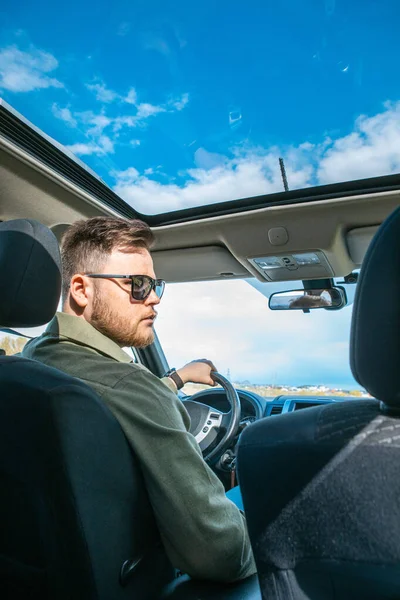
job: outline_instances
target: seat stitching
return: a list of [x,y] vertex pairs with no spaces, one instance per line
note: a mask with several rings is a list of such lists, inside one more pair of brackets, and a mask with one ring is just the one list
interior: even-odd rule
[[[338,430],[340,431],[336,431],[329,433],[320,435],[318,439],[322,440],[323,439],[328,439],[335,436],[339,436],[343,433],[345,432],[349,432],[353,431],[357,429],[359,424],[357,424]],[[374,432],[375,434],[375,429]],[[366,433],[368,432],[363,432]]]

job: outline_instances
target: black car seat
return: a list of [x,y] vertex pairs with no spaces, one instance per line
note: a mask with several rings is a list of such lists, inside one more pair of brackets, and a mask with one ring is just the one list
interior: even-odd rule
[[400,259],[400,209],[397,209],[381,226],[370,246],[363,264],[357,288],[353,310],[350,351],[353,376],[374,398],[327,404],[262,420],[248,428],[242,435],[238,455],[238,470],[251,541],[258,569],[262,593],[265,600],[356,600],[400,599]]
[[[16,356],[0,356],[0,599],[99,600],[137,600],[221,598],[227,600],[260,598],[257,578],[253,577],[232,586],[222,586],[192,581],[186,576],[177,578],[163,548],[138,464],[116,419],[90,388],[80,381],[41,363]],[[59,299],[61,284],[61,269],[58,243],[52,232],[36,221],[22,219],[0,223],[0,325],[5,328],[38,326],[47,322],[54,316]]]

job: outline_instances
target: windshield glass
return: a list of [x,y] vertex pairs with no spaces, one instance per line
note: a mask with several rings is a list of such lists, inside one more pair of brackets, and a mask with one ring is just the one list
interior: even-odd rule
[[[355,381],[350,370],[349,361],[349,342],[352,305],[336,311],[328,311],[324,309],[313,310],[306,314],[301,311],[272,311],[268,309],[268,295],[278,289],[278,284],[254,284],[254,280],[223,281],[171,284],[167,285],[162,301],[158,308],[156,330],[170,366],[177,368],[196,358],[210,358],[220,372],[231,380],[237,387],[255,390],[259,395],[274,396],[281,394],[344,395],[360,396],[366,394]],[[353,299],[355,284],[346,288],[349,301]],[[190,394],[197,390],[197,386],[186,385],[184,391]],[[292,287],[302,287],[301,282],[289,282]],[[279,284],[281,290],[285,285]]]
[[183,0],[143,2],[81,2],[55,3],[45,0],[39,3],[9,3],[3,7],[0,37],[0,95],[21,114],[87,164],[130,205],[146,215],[277,192],[400,172],[400,109],[399,68],[400,38],[398,31],[400,4],[392,0],[311,0],[278,2],[207,0],[194,4]]

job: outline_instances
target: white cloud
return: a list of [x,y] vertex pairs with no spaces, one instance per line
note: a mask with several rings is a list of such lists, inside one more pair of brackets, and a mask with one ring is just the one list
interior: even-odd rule
[[131,182],[139,178],[139,171],[133,167],[131,167],[126,170],[122,172],[118,173],[121,178],[121,180],[125,180]]
[[99,139],[99,145],[102,150],[104,154],[109,153],[113,153],[114,151],[114,143],[109,137],[105,136],[101,136]]
[[147,103],[142,103],[137,106],[137,113],[134,118],[139,121],[155,115],[166,111],[165,107],[151,104]]
[[125,102],[129,104],[136,105],[137,103],[137,94],[135,88],[130,88],[127,95],[124,99]]
[[[282,190],[282,185],[278,162],[279,155],[277,150],[273,150],[268,154],[262,155],[252,152],[230,160],[226,160],[225,164],[210,169],[200,168],[187,170],[188,181],[181,187],[175,184],[164,185],[145,176],[140,176],[133,181],[126,177],[117,176],[117,182],[115,188],[116,193],[137,209],[144,212],[160,212],[179,209],[185,207],[210,204],[231,199],[258,195]],[[299,187],[307,185],[311,170],[307,168],[299,168],[287,166],[288,178]]]
[[188,93],[184,93],[181,97],[181,98],[173,100],[171,104],[177,111],[181,111],[185,108],[189,101],[189,95]]
[[158,106],[146,103],[142,103],[137,106],[137,110],[136,114],[132,115],[124,115],[113,118],[110,122],[112,125],[114,132],[118,132],[124,127],[132,128],[135,127],[141,127],[145,125],[147,119],[160,113],[166,112],[165,108],[161,106]]
[[124,124],[130,127],[140,125],[148,118],[161,113],[170,112],[181,111],[185,108],[189,101],[189,93],[184,93],[181,97],[171,99],[165,104],[156,105],[149,103],[138,102],[138,95],[135,88],[131,87],[126,95],[122,95],[107,87],[103,81],[99,81],[94,83],[86,84],[86,87],[95,94],[96,100],[104,104],[110,104],[117,101],[122,104],[126,104],[137,107],[137,114],[123,115],[114,119],[114,130],[118,131]]
[[182,174],[185,179],[184,185],[179,186],[174,183],[162,184],[143,173],[133,180],[116,174],[115,191],[130,204],[139,210],[149,214],[278,192],[283,191],[283,187],[278,160],[283,155],[290,189],[297,189],[315,185],[400,172],[400,102],[386,104],[383,112],[371,117],[362,116],[357,119],[352,133],[336,140],[326,137],[318,144],[312,144],[306,141],[298,146],[284,149],[276,147],[265,148],[244,146],[232,149],[230,157],[210,152],[200,147],[195,154],[197,168],[188,170]]
[[159,113],[179,111],[183,110],[189,101],[189,94],[185,93],[179,98],[170,101],[166,104],[156,105],[149,103],[138,103],[138,96],[135,88],[131,87],[126,95],[121,95],[107,87],[104,82],[100,81],[95,83],[86,84],[86,87],[95,94],[96,100],[104,104],[110,104],[117,101],[123,104],[135,106],[137,110],[136,114],[132,115],[122,115],[114,120],[117,130],[122,125],[135,126],[141,123],[146,119]]
[[194,156],[194,161],[197,167],[201,169],[209,170],[216,167],[221,166],[227,163],[227,157],[221,154],[207,151],[202,147],[200,147],[195,151]]
[[66,149],[74,155],[90,155],[98,153],[98,147],[93,143],[78,143],[74,144],[65,146]]
[[84,124],[88,126],[87,135],[96,137],[103,134],[104,130],[105,129],[112,124],[113,120],[105,115],[103,112],[99,113],[95,113],[92,111],[87,111],[79,113],[75,113],[75,116]]
[[102,135],[105,129],[111,125],[114,121],[113,119],[106,116],[104,112],[96,113],[92,111],[74,112],[74,113],[67,107],[63,108],[54,103],[52,110],[54,116],[70,124],[74,123],[74,127],[78,124],[86,126],[86,133],[91,137],[98,137]]
[[58,62],[54,56],[48,53],[32,46],[29,51],[21,51],[17,46],[13,45],[0,50],[0,89],[4,89],[13,92],[26,92],[53,87],[60,88],[64,87],[62,83],[56,79],[47,75],[58,68]]
[[126,103],[132,105],[136,105],[137,101],[137,95],[136,91],[133,87],[129,89],[128,94],[124,96],[109,88],[107,86],[104,81],[98,81],[94,83],[89,83],[85,84],[87,89],[94,93],[97,101],[106,104],[110,104],[117,101],[122,103]]
[[60,107],[54,103],[52,110],[54,116],[75,127],[79,127],[79,129],[84,131],[83,136],[87,139],[70,145],[65,146],[66,150],[71,153],[78,156],[114,154],[115,146],[116,140],[105,132],[114,122],[114,119],[107,117],[104,112],[98,113],[91,111],[78,112],[72,113],[68,107]]
[[327,183],[372,177],[378,175],[395,173],[400,171],[400,102],[395,103],[385,103],[386,110],[372,117],[360,116],[356,121],[354,131],[349,135],[335,141],[323,156],[318,169],[317,176],[319,183]]
[[118,94],[112,90],[106,87],[106,85],[102,82],[91,84],[86,84],[86,87],[95,94],[97,100],[103,103],[111,103],[115,101],[115,100],[119,98]]
[[138,124],[136,117],[131,115],[124,115],[126,116],[121,116],[115,117],[112,121],[112,127],[114,132],[116,133],[120,131],[123,127],[127,127],[129,128],[136,127]]
[[87,141],[79,142],[63,147],[69,153],[77,156],[92,155],[102,155],[114,153],[115,147],[115,141],[108,136],[104,134],[104,130],[112,123],[112,120],[105,116],[103,113],[97,114],[92,111],[78,112],[72,113],[69,107],[62,107],[53,103],[52,110],[54,116],[62,120],[72,127],[85,127]]
[[61,108],[55,102],[52,106],[52,112],[55,117],[61,119],[72,127],[77,127],[77,121],[72,114],[70,108],[68,107]]
[[82,143],[78,143],[71,145],[67,145],[65,148],[74,154],[79,156],[88,155],[102,155],[109,154],[114,152],[114,143],[109,137],[105,136],[100,136],[97,142]]
[[[87,89],[94,93],[97,100],[103,104],[102,110],[97,113],[91,110],[73,112],[69,106],[64,107],[54,104],[52,108],[53,115],[72,126],[81,128],[86,139],[68,147],[70,151],[82,155],[113,153],[120,136],[121,131],[128,128],[145,127],[148,119],[162,113],[182,110],[188,101],[188,94],[184,94],[181,98],[165,105],[156,105],[149,103],[139,103],[135,88],[131,87],[125,97],[107,87],[103,81],[86,84]],[[107,116],[105,105],[116,102],[120,103],[118,116]],[[142,142],[138,139],[133,139],[128,143],[133,147],[138,147]],[[124,114],[124,105],[131,107],[128,114]],[[123,143],[127,143],[126,139],[121,138]],[[109,139],[109,144],[103,141]]]

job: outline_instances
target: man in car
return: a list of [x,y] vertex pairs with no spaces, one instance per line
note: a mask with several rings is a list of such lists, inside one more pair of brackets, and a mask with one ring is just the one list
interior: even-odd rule
[[313,290],[305,290],[304,295],[290,302],[290,309],[304,309],[315,308],[328,307],[332,306],[331,298],[328,299],[321,295],[321,291],[319,294]]
[[152,343],[154,336],[153,327],[165,282],[156,279],[149,250],[153,241],[152,231],[142,221],[103,217],[96,217],[72,225],[65,234],[62,245],[63,281],[63,310],[49,324],[45,333],[25,346],[23,355],[59,369],[82,380],[92,387],[115,415],[140,462],[149,496],[167,554],[175,567],[194,577],[226,582],[245,578],[256,571],[244,518],[239,510],[225,495],[223,485],[203,460],[200,448],[189,430],[189,416],[176,392],[180,386],[188,381],[213,385],[210,373],[215,368],[208,360],[190,363],[164,379],[159,379],[143,366],[133,363],[123,347],[142,348]]

